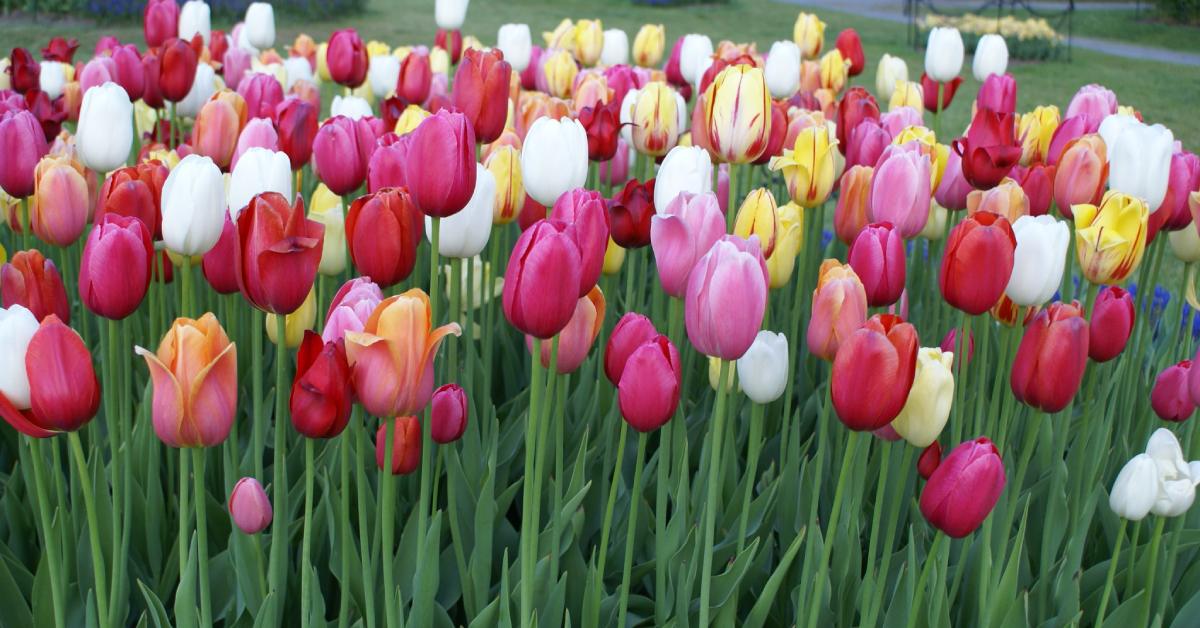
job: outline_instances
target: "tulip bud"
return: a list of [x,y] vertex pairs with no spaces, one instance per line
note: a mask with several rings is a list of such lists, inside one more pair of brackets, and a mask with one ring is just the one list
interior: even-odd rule
[[272,192],[267,192],[253,197],[244,211],[237,217],[238,241],[235,258],[239,288],[248,301],[257,308],[270,313],[289,314],[299,309],[311,290],[321,256],[324,230],[322,225],[305,217],[303,202],[299,198],[291,207],[282,195]]
[[747,65],[730,65],[719,73],[705,93],[707,104],[703,113],[703,130],[714,154],[723,161],[731,163],[748,163],[757,159],[766,148],[770,137],[770,96],[762,69]]
[[[92,229],[83,250],[78,282],[80,299],[89,311],[109,319],[120,320],[135,312],[149,288],[154,251],[151,233],[139,219],[110,213]],[[112,269],[121,269],[119,275]]]
[[492,224],[508,224],[515,219],[523,206],[526,195],[524,189],[519,150],[511,146],[503,146],[490,153],[483,164],[491,174],[496,185],[492,208]]
[[369,61],[365,45],[355,29],[349,28],[336,31],[330,36],[325,56],[329,77],[335,82],[346,87],[355,88],[363,84],[367,73]]
[[244,534],[256,534],[266,529],[271,523],[273,516],[272,506],[261,484],[253,477],[244,477],[235,484],[228,501],[228,509],[235,524]]
[[179,5],[173,0],[148,0],[143,12],[143,31],[147,47],[154,48],[159,47],[169,39],[177,36],[180,10]]
[[[311,330],[315,324],[316,312],[315,291],[310,291],[299,308],[285,316],[284,342],[286,347],[293,349],[300,347],[307,331]],[[265,316],[264,327],[268,340],[273,344],[278,344],[279,340],[277,334],[277,314],[269,313]]]
[[1109,143],[1106,138],[1110,166],[1109,177],[1109,189],[1141,199],[1152,213],[1158,210],[1165,197],[1169,179],[1174,140],[1172,132],[1161,125],[1148,126],[1136,121],[1119,133],[1115,142]]
[[936,27],[930,30],[926,47],[925,64],[925,71],[934,81],[943,82],[948,82],[954,79],[961,72],[964,54],[964,44],[958,29],[951,27]]
[[1190,372],[1192,360],[1184,360],[1176,364],[1167,367],[1157,375],[1150,397],[1151,407],[1158,416],[1165,421],[1180,422],[1185,421],[1191,417],[1196,407],[1189,389]]
[[440,444],[450,444],[461,438],[466,428],[468,413],[468,403],[463,389],[457,384],[446,384],[436,390],[432,396],[430,417],[431,423],[431,436],[433,441]]
[[904,239],[919,235],[928,219],[931,194],[931,162],[929,156],[902,146],[891,146],[884,150],[872,174],[870,188],[869,212],[874,221],[892,223]]
[[748,350],[761,324],[765,310],[769,278],[757,238],[751,237],[749,241],[733,236],[724,236],[698,261],[688,280],[686,295],[685,324],[690,341],[701,353],[725,360],[737,360]]
[[204,0],[188,0],[183,5],[179,15],[179,37],[186,41],[190,41],[194,35],[200,35],[205,46],[209,43],[211,32],[211,13],[209,5]]
[[1049,216],[1022,216],[1011,225],[1017,243],[1013,255],[1013,269],[1004,293],[1015,303],[1022,306],[1039,306],[1050,300],[1058,289],[1061,282],[1070,235],[1070,230],[1065,222],[1058,221]]
[[990,33],[982,36],[976,44],[972,65],[973,75],[977,81],[982,82],[990,75],[1004,75],[1008,64],[1009,52],[1004,38],[1001,34]]
[[779,398],[785,391],[787,380],[789,355],[787,338],[782,334],[763,330],[758,332],[753,343],[743,356],[736,361],[738,379],[748,398],[755,403],[768,404]]
[[361,186],[366,177],[368,163],[376,143],[375,135],[367,121],[362,119],[356,120],[341,116],[335,116],[323,124],[318,131],[313,144],[313,165],[318,177],[334,194],[343,195],[351,193]]
[[65,322],[69,322],[71,309],[61,277],[55,263],[36,249],[17,252],[9,262],[0,267],[0,298],[7,307],[18,305],[28,309],[40,322],[52,315]]
[[619,65],[628,63],[629,55],[629,43],[627,34],[623,30],[617,29],[603,30],[602,47],[599,57],[599,62],[605,66]]
[[1011,278],[1016,240],[1009,222],[1000,215],[989,212],[970,214],[950,231],[939,275],[939,283],[943,297],[950,305],[972,315],[985,313],[999,300]]
[[979,527],[991,512],[1006,484],[1005,469],[998,450],[988,438],[981,437],[957,446],[933,471],[921,494],[920,507],[922,514],[931,525],[954,538],[963,538]]
[[1132,332],[1135,320],[1135,313],[1132,295],[1119,286],[1104,286],[1099,293],[1091,313],[1089,349],[1089,356],[1093,361],[1102,363],[1113,359],[1123,351]]
[[661,62],[665,46],[665,30],[662,24],[645,24],[639,30],[635,37],[633,44],[633,58],[638,67],[649,68],[657,67]]
[[796,265],[796,260],[803,246],[804,240],[804,209],[795,203],[789,203],[777,210],[779,229],[777,234],[775,250],[770,258],[766,260],[770,280],[768,285],[772,289],[779,289],[787,285],[790,281]]
[[644,433],[658,429],[667,423],[676,411],[681,393],[682,381],[680,356],[674,345],[666,336],[659,335],[635,348],[626,360],[618,385],[618,401],[622,416],[629,425],[639,432]]
[[345,283],[334,296],[326,316],[322,339],[326,344],[342,339],[349,332],[361,332],[373,311],[383,300],[382,290],[367,277],[358,277]]
[[837,142],[831,139],[827,126],[814,126],[803,129],[797,136],[792,150],[785,149],[782,157],[772,158],[770,166],[772,170],[782,170],[792,200],[803,207],[810,208],[823,204],[829,196],[837,177],[837,171],[832,150]]
[[[493,202],[495,197],[496,183],[490,171],[480,164],[475,163],[476,173],[474,185],[474,192],[463,209],[451,216],[441,219],[439,247],[439,254],[448,257],[462,259],[473,257],[481,253],[486,246],[492,229]],[[432,241],[432,219],[428,215],[424,219],[426,236]]]
[[1089,326],[1077,302],[1072,304],[1055,303],[1036,314],[1026,328],[1014,360],[1011,375],[1012,391],[1018,400],[1049,413],[1058,412],[1067,406],[1078,390],[1087,362],[1089,334]]
[[771,95],[775,98],[788,98],[795,94],[799,86],[801,54],[800,48],[792,41],[777,41],[772,44],[765,66],[765,76]]
[[231,215],[235,220],[256,195],[267,193],[278,193],[286,199],[292,199],[292,174],[289,160],[286,154],[263,148],[251,148],[241,157],[229,180],[228,193],[228,205]]
[[876,73],[875,92],[881,100],[890,100],[898,84],[904,84],[908,82],[908,71],[906,62],[902,59],[885,53],[880,59]]
[[756,236],[762,248],[763,256],[769,258],[774,251],[779,226],[776,203],[772,194],[765,188],[759,188],[750,192],[739,209],[735,218],[733,234],[745,239]]
[[569,290],[543,290],[544,286],[579,286],[583,265],[579,246],[572,233],[573,228],[561,220],[544,220],[538,222],[522,233],[514,247],[504,278],[503,308],[506,319],[520,331],[538,338],[551,338],[566,326],[573,314],[579,295]]
[[48,151],[46,140],[37,118],[28,111],[19,110],[0,112],[0,150],[5,156],[5,160],[0,166],[0,187],[8,194],[17,198],[23,198],[32,194],[35,188],[35,167]]
[[952,368],[955,353],[945,352],[938,348],[921,348],[918,352],[914,380],[906,402],[900,413],[890,424],[895,431],[913,446],[924,449],[935,443],[949,417],[954,396],[954,380]]
[[586,181],[588,166],[587,136],[583,127],[577,120],[569,119],[556,120],[548,118],[539,118],[527,132],[521,152],[521,169],[524,187],[529,196],[542,205],[552,206],[563,193],[583,186]]
[[1072,217],[1072,206],[1079,204],[1099,204],[1103,198],[1109,170],[1106,147],[1102,139],[1097,135],[1087,135],[1066,144],[1058,158],[1054,181],[1054,196],[1055,204],[1065,217]]
[[305,330],[297,357],[297,368],[291,390],[289,406],[292,425],[299,433],[308,438],[331,438],[341,434],[349,421],[353,397],[350,369],[343,340],[326,343],[315,333]]
[[804,59],[814,59],[819,55],[824,43],[824,32],[826,24],[814,14],[802,12],[797,17],[793,31],[793,39],[800,49]]
[[651,219],[656,215],[653,200],[655,181],[652,179],[644,184],[635,179],[630,179],[617,197],[607,202],[607,207],[612,239],[623,248],[641,248],[651,243]]
[[917,469],[920,476],[928,481],[936,469],[940,465],[942,454],[942,449],[940,443],[936,440],[923,450],[917,461]]
[[83,168],[67,155],[57,156],[48,155],[39,162],[35,170],[35,188],[29,208],[29,220],[33,233],[40,239],[55,246],[64,247],[71,245],[79,238],[88,220],[90,206],[88,185]]
[[1154,505],[1158,492],[1158,478],[1157,463],[1145,453],[1140,453],[1129,461],[1121,470],[1115,480],[1109,496],[1109,504],[1114,513],[1122,518],[1138,522],[1146,516]]
[[[555,368],[558,373],[563,374],[574,372],[584,361],[602,326],[606,304],[604,296],[599,287],[593,287],[589,293],[579,299],[569,322],[559,334],[559,343],[557,361],[552,366],[552,342],[542,342],[539,358],[544,368]],[[532,352],[535,346],[534,337],[526,335],[526,345]]]
[[194,118],[198,116],[200,110],[216,92],[216,78],[214,69],[206,63],[201,63],[197,65],[193,82],[183,98],[177,102],[176,109],[179,116],[186,118]]
[[678,146],[668,152],[659,169],[656,178],[654,204],[660,214],[684,191],[698,196],[712,191],[712,162],[707,152],[703,148]]
[[213,247],[219,238],[224,220],[226,202],[223,179],[219,169],[210,158],[190,154],[171,170],[163,186],[162,196],[163,238],[168,249],[186,256],[202,255]]
[[890,305],[897,301],[905,287],[906,267],[904,243],[896,229],[889,222],[870,224],[860,231],[850,248],[847,260],[857,276],[862,279],[869,305],[876,307]]
[[406,475],[415,471],[419,466],[421,454],[421,435],[420,418],[412,416],[402,416],[383,422],[377,430],[375,439],[376,461],[378,467],[383,471],[387,463],[386,452],[388,438],[386,431],[390,424],[392,428],[392,443],[390,472],[394,475]]
[[[845,340],[838,349],[833,361],[831,380],[831,391],[833,406],[840,420],[850,429],[861,431],[875,430],[893,421],[899,414],[905,404],[914,381],[918,344],[915,328],[893,315],[883,314],[874,316]],[[887,386],[880,386],[879,381],[888,382]]]
[[133,138],[132,119],[133,108],[128,96],[118,84],[109,82],[85,92],[76,135],[77,146],[80,158],[85,166],[101,174],[117,169],[127,161]]
[[864,286],[849,264],[839,264],[837,260],[825,259],[820,267],[817,285],[813,292],[811,309],[812,313],[807,330],[807,345],[811,353],[827,361],[832,361],[841,346],[855,330],[859,329],[867,320],[867,299]]
[[504,24],[499,29],[497,37],[497,47],[503,54],[504,60],[511,64],[514,71],[521,73],[529,66],[532,49],[530,30],[528,24]]

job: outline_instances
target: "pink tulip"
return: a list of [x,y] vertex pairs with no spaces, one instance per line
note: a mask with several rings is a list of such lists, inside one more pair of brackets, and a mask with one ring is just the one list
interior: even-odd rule
[[904,243],[896,229],[888,222],[869,224],[861,230],[849,249],[848,262],[862,281],[868,298],[868,304],[874,308],[895,303],[904,289],[906,272]]
[[809,351],[818,357],[831,362],[843,343],[867,321],[867,297],[863,283],[849,264],[841,264],[835,259],[827,259],[820,265],[817,287],[813,290],[811,312],[806,338]]
[[703,354],[726,360],[737,360],[748,350],[761,326],[766,306],[769,277],[756,235],[747,240],[734,236],[723,236],[697,263],[688,280],[685,307],[685,325],[692,344]]
[[935,199],[940,206],[949,210],[961,210],[966,208],[968,194],[975,189],[963,176],[961,158],[956,151],[950,150],[944,174],[935,194]]
[[228,501],[228,508],[236,526],[245,534],[256,534],[266,529],[271,523],[273,516],[272,506],[261,484],[256,479],[249,477],[244,477],[235,484]]
[[889,134],[893,138],[897,136],[906,128],[913,126],[924,126],[924,124],[922,112],[913,107],[906,106],[902,106],[882,114],[880,118],[880,124]]
[[456,214],[464,208],[474,192],[476,180],[475,137],[470,121],[462,113],[452,113],[444,110],[423,120],[413,132],[408,143],[409,157],[406,164],[405,178],[414,203],[427,216],[444,218]]
[[629,180],[630,158],[630,147],[622,139],[618,139],[616,151],[612,159],[602,162],[598,165],[600,180],[618,188],[624,185]]
[[922,231],[928,219],[931,195],[930,159],[911,144],[902,146],[889,146],[880,157],[872,178],[869,205],[870,215],[874,221],[892,223],[905,239],[914,237]]
[[689,276],[696,263],[725,233],[725,221],[715,195],[711,193],[696,195],[685,192],[680,194],[653,218],[651,224],[651,243],[663,291],[672,297],[683,298],[686,293]]
[[677,349],[666,336],[660,335],[642,344],[632,352],[625,364],[618,386],[618,402],[623,417],[628,424],[639,432],[644,433],[660,428],[673,416],[677,408],[681,392],[681,361]]
[[873,167],[892,140],[892,135],[874,119],[866,119],[857,125],[850,133],[848,140],[848,145],[845,150],[846,160],[845,168],[848,170],[855,166]]
[[272,75],[257,72],[244,76],[237,85],[237,92],[246,100],[247,118],[262,118],[273,119],[277,106],[282,102],[284,97],[282,87],[278,80]]
[[260,147],[274,151],[278,150],[279,137],[271,120],[262,118],[254,118],[248,122],[239,135],[230,166],[230,171],[235,169],[241,155],[251,148]]
[[228,212],[225,217],[222,232],[216,245],[203,256],[202,271],[207,281],[214,290],[220,294],[234,294],[240,291],[234,259],[236,251],[238,237],[237,228]]
[[587,295],[599,280],[610,233],[605,200],[598,192],[580,188],[566,193],[559,197],[550,213],[550,219],[562,221],[571,227],[570,232],[576,240],[581,258],[581,271],[579,285],[579,298]]
[[89,311],[109,319],[120,320],[135,312],[145,295],[150,283],[153,258],[153,245],[151,233],[140,219],[110,213],[105,215],[103,222],[93,227],[83,250],[78,283],[80,299]]
[[349,194],[361,186],[366,177],[367,164],[376,142],[375,133],[367,119],[353,120],[343,116],[337,116],[326,121],[318,131],[313,147],[313,163],[317,176],[334,194],[341,195]]
[[636,312],[628,312],[622,317],[614,328],[605,349],[604,362],[605,375],[614,386],[620,383],[625,366],[629,358],[635,350],[643,344],[650,341],[656,337],[658,333],[650,319]]
[[439,444],[448,444],[458,440],[465,431],[468,415],[468,403],[463,389],[457,384],[446,384],[435,390],[431,399],[430,426],[432,440]]
[[1014,113],[1016,109],[1017,95],[1017,84],[1015,78],[1010,74],[1006,73],[1002,75],[989,74],[982,84],[976,99],[977,107],[984,108],[1003,113]]
[[1071,142],[1087,133],[1088,121],[1083,115],[1063,119],[1052,135],[1050,144],[1047,149],[1046,162],[1050,165],[1057,165],[1063,153]]
[[579,285],[583,266],[578,243],[572,232],[574,228],[563,221],[542,219],[520,234],[505,271],[502,306],[506,319],[518,330],[541,339],[551,338],[567,326],[576,308],[578,297],[569,287]]
[[127,44],[114,49],[112,56],[115,71],[114,79],[124,90],[132,102],[142,98],[145,86],[145,75],[141,59],[136,46],[132,44]]
[[1176,364],[1169,366],[1158,374],[1151,392],[1150,401],[1152,409],[1164,421],[1181,422],[1190,418],[1194,412],[1196,405],[1192,398],[1189,388],[1190,373],[1192,360],[1184,360]]
[[87,62],[77,77],[80,84],[81,93],[85,93],[91,88],[109,82],[116,82],[117,70],[116,65],[111,56],[97,56]]
[[997,449],[989,439],[983,437],[960,444],[934,470],[920,496],[920,510],[930,524],[953,538],[965,537],[979,527],[991,512],[1006,484],[1004,464]]
[[0,188],[14,198],[23,198],[33,194],[35,187],[35,169],[38,163],[48,152],[48,146],[38,119],[30,112],[21,110],[0,113],[0,152],[5,158],[0,164]]
[[394,133],[386,133],[378,139],[369,159],[367,169],[367,179],[368,193],[373,193],[385,187],[407,187],[406,170],[405,165],[408,159],[411,134],[398,136]]
[[343,339],[347,332],[361,332],[374,309],[383,301],[383,295],[381,289],[367,277],[358,277],[345,283],[334,296],[327,314],[322,336],[323,342],[328,343]]
[[1064,116],[1064,120],[1076,116],[1080,116],[1086,121],[1084,133],[1093,133],[1097,131],[1104,118],[1117,112],[1118,102],[1115,93],[1099,84],[1091,84],[1081,87],[1071,99]]
[[223,77],[227,85],[240,86],[245,77],[252,67],[252,55],[248,50],[235,46],[231,46],[226,52],[223,58]]

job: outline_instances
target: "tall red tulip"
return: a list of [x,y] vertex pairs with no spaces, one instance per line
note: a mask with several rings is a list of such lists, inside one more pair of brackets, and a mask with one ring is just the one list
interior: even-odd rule
[[1012,273],[1016,241],[1014,233],[1007,219],[991,212],[979,212],[967,216],[952,229],[947,240],[939,276],[939,284],[943,298],[952,306],[972,315],[982,314],[993,306],[1004,292]]
[[239,287],[244,297],[256,308],[275,314],[289,314],[300,308],[312,288],[321,256],[325,227],[320,223],[306,218],[302,199],[298,197],[294,204],[289,207],[287,200],[279,193],[269,192],[255,196],[237,218],[238,238],[235,259]]
[[187,96],[194,83],[198,65],[198,55],[192,45],[185,41],[177,38],[171,38],[163,44],[159,56],[159,75],[157,83],[160,92],[165,100],[174,103],[181,101]]
[[852,77],[860,74],[864,71],[866,63],[865,57],[860,37],[856,30],[852,28],[847,28],[840,32],[835,41],[835,48],[840,51],[843,57],[851,62],[848,74]]
[[143,28],[144,36],[147,47],[154,48],[161,46],[168,40],[177,36],[180,9],[175,0],[150,0],[146,3],[143,13]]
[[292,425],[302,435],[309,438],[331,438],[340,434],[348,423],[353,402],[353,392],[350,367],[346,355],[344,340],[324,343],[320,335],[306,330],[298,352],[296,372],[291,389],[289,406]]
[[279,150],[288,155],[293,170],[299,170],[307,164],[312,157],[314,140],[318,130],[319,110],[306,101],[294,96],[289,96],[276,106],[273,119],[278,136]]
[[472,48],[465,52],[454,78],[452,100],[454,107],[467,116],[473,126],[477,142],[488,143],[495,141],[503,131],[508,112],[509,91],[512,69],[508,62],[504,61],[500,52],[496,50],[485,52]]
[[1088,360],[1089,326],[1078,303],[1065,304],[1058,302],[1038,312],[1027,326],[1016,354],[1011,373],[1011,386],[1015,397],[1020,401],[1049,413],[1058,412],[1068,405],[1078,390]]
[[424,214],[433,217],[448,217],[461,211],[470,199],[475,189],[476,168],[474,132],[466,115],[442,110],[422,121],[413,132],[409,145],[409,157],[405,175],[413,201]]
[[897,301],[905,287],[906,267],[904,242],[898,231],[888,222],[869,224],[861,230],[849,249],[848,262],[862,281],[867,295],[869,306],[876,307],[891,305]]
[[619,103],[615,101],[605,104],[600,104],[590,107],[584,107],[578,114],[578,118],[587,135],[589,160],[594,161],[606,161],[612,159],[618,150],[619,133],[621,125],[619,119]]
[[463,52],[462,48],[463,44],[461,31],[458,29],[445,29],[439,28],[435,35],[435,46],[444,50],[449,54],[452,63],[458,63]]
[[1124,349],[1131,335],[1135,320],[1135,309],[1132,295],[1123,288],[1116,286],[1105,286],[1100,291],[1093,307],[1090,320],[1088,354],[1093,361],[1101,363],[1109,361],[1118,356]]
[[7,308],[17,303],[31,311],[40,322],[53,314],[66,323],[70,321],[70,306],[62,279],[54,262],[35,249],[17,252],[9,261],[0,268],[0,299]]
[[162,190],[169,172],[168,168],[157,160],[139,162],[137,166],[118,169],[106,177],[100,191],[93,220],[95,224],[101,223],[106,215],[113,214],[137,218],[143,222],[155,239],[161,238],[161,200]]
[[858,431],[871,431],[885,426],[898,416],[906,401],[915,377],[917,352],[919,345],[915,327],[890,314],[876,314],[842,343],[834,359],[830,384],[833,406],[839,418],[848,428]]
[[317,132],[313,144],[313,168],[318,177],[335,195],[347,195],[361,186],[366,177],[367,165],[376,142],[375,133],[366,119],[353,120],[343,116],[335,116],[324,123]]
[[326,61],[330,76],[338,84],[355,89],[362,84],[367,75],[369,60],[365,45],[355,29],[348,28],[335,31],[330,37],[326,52]]
[[637,431],[643,433],[655,430],[665,425],[675,413],[680,399],[682,383],[682,370],[680,356],[674,344],[664,335],[658,335],[652,339],[643,343],[630,354],[622,370],[622,374],[618,384],[618,404],[624,420]]
[[[521,332],[542,339],[551,338],[565,327],[574,313],[579,295],[569,287],[579,285],[583,267],[578,243],[572,233],[574,227],[560,220],[540,220],[522,233],[516,242],[505,272],[502,305],[506,319]],[[551,291],[548,286],[557,287]]]
[[1019,161],[1022,151],[1016,136],[1013,113],[1002,113],[989,109],[981,108],[976,111],[966,136],[953,142],[953,148],[962,158],[961,164],[963,175],[976,189],[989,189],[1001,182]]
[[880,117],[880,109],[874,97],[864,87],[856,86],[846,91],[838,105],[837,114],[837,131],[838,147],[843,155],[847,154],[848,141],[856,127],[865,120],[869,119],[878,121]]
[[161,59],[157,49],[146,50],[141,59],[144,81],[142,99],[144,103],[152,108],[161,109],[165,104],[161,89]]
[[100,316],[115,320],[123,319],[137,310],[149,287],[154,251],[151,233],[141,220],[116,214],[110,214],[92,228],[83,250],[78,282],[80,299],[88,310]]
[[412,52],[402,60],[395,90],[397,96],[407,103],[419,105],[429,99],[432,83],[432,71],[429,56],[418,52]]
[[978,528],[992,511],[1006,484],[1005,469],[998,450],[988,438],[981,437],[957,446],[933,471],[920,496],[920,511],[931,525],[954,538],[965,537]]
[[382,287],[388,287],[406,279],[412,272],[416,262],[417,250],[423,230],[422,217],[404,188],[384,188],[356,199],[351,205],[346,220],[346,240],[355,269]]
[[17,430],[31,437],[44,438],[63,432],[75,431],[87,424],[96,415],[101,397],[100,385],[95,373],[91,354],[79,335],[55,316],[50,314],[40,325],[29,341],[24,358],[26,372],[28,376],[31,406],[28,411],[20,411],[0,393],[0,415]]
[[237,227],[230,215],[226,212],[224,223],[221,234],[216,245],[203,255],[202,271],[205,278],[213,289],[220,294],[233,294],[239,292],[237,269],[234,261],[238,239]]
[[[920,80],[922,90],[923,106],[926,110],[931,112],[944,111],[949,108],[957,91],[963,80],[962,77],[957,76],[951,80],[940,84],[925,73],[922,73]],[[941,96],[940,109],[938,99],[939,92]]]

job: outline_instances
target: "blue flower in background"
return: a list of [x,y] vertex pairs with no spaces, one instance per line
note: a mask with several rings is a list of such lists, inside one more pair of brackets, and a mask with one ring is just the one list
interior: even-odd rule
[[833,233],[829,230],[823,230],[821,238],[821,249],[823,250],[828,247],[833,238]]

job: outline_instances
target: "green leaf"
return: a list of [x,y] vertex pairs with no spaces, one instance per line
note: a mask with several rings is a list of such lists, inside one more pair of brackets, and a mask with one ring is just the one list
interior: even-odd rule
[[140,580],[137,583],[139,589],[146,602],[148,615],[155,628],[172,628],[169,616],[162,602],[157,595]]
[[757,599],[748,616],[742,624],[743,628],[760,628],[765,622],[785,577],[802,544],[805,533],[803,527],[781,559],[764,587],[755,594]]
[[33,627],[33,616],[30,607],[12,575],[9,569],[7,559],[0,559],[0,608],[4,609],[2,618],[3,626],[17,628]]

